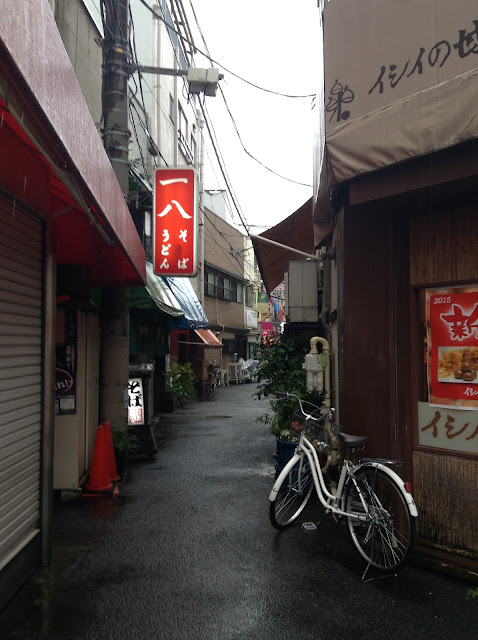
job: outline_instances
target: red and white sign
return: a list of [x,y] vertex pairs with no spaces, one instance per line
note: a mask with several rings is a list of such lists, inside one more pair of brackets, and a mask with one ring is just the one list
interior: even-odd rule
[[128,425],[144,425],[144,397],[142,379],[140,378],[130,378],[128,381]]
[[478,289],[474,287],[458,287],[454,288],[429,289],[426,293],[427,309],[428,373],[429,401],[430,406],[453,407],[463,409],[478,409]]
[[154,257],[153,264],[155,273],[162,276],[173,276],[194,277],[197,272],[197,220],[196,197],[196,178],[195,169],[185,167],[183,168],[165,168],[157,169],[155,173],[154,196]]

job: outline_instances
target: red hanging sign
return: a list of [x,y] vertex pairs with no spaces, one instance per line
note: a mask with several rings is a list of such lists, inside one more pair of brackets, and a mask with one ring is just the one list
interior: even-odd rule
[[153,264],[155,274],[163,276],[171,276],[194,277],[197,272],[197,220],[196,197],[196,178],[195,169],[185,167],[181,168],[163,168],[155,171],[153,224],[154,242],[154,253]]
[[429,404],[435,406],[452,407],[466,409],[478,409],[478,289],[474,287],[457,287],[455,288],[430,289],[426,291],[427,307],[428,376],[429,394]]

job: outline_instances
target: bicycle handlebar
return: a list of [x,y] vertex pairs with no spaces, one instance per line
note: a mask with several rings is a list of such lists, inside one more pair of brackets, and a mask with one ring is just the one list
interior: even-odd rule
[[[308,419],[315,421],[320,420],[316,416],[312,416],[305,411],[301,399],[297,394],[288,392],[278,391],[274,393],[276,397],[285,399],[290,398],[295,398],[298,402],[301,413]],[[335,408],[330,408],[328,412],[323,415],[327,415],[327,416],[330,421],[335,413]]]

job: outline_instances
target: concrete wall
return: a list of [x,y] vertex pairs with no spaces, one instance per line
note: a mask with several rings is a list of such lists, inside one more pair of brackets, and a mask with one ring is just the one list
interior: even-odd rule
[[204,243],[204,251],[205,261],[216,267],[236,276],[237,278],[244,279],[244,253],[246,238],[239,230],[221,218],[210,211],[205,210]]
[[[144,73],[140,79],[136,72],[130,80],[130,96],[135,107],[132,111],[136,132],[132,130],[130,156],[139,172],[152,184],[155,167],[168,166],[182,166],[190,164],[190,158],[178,144],[177,132],[179,127],[178,109],[180,105],[188,124],[187,144],[192,150],[191,135],[199,149],[200,137],[196,114],[196,99],[187,100],[188,92],[187,83],[184,76]],[[130,0],[134,29],[131,34],[135,48],[135,54],[139,65],[156,67],[171,70],[177,69],[179,57],[163,20],[156,16],[139,0]],[[160,153],[153,156],[148,148],[148,144],[152,140]],[[156,3],[155,9],[161,17],[160,7]],[[172,98],[172,110],[170,106]]]
[[102,59],[101,34],[97,25],[81,0],[56,0],[54,10],[55,20],[66,50],[70,59],[93,120],[99,130],[101,121],[102,107]]

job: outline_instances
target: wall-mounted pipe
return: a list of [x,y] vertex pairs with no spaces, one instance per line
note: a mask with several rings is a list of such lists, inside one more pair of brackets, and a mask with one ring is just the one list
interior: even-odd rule
[[326,409],[330,409],[331,405],[330,382],[330,347],[328,341],[324,338],[316,336],[310,339],[310,354],[314,355],[318,354],[317,345],[319,342],[322,346],[324,355],[327,357],[327,364],[324,368],[324,390],[325,394],[324,401],[324,405]]

